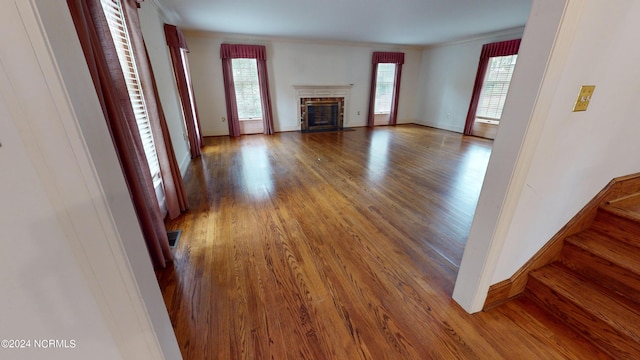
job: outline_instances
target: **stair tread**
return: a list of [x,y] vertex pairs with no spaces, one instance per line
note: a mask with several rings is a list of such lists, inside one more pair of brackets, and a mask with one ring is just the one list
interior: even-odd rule
[[608,201],[608,205],[619,208],[624,209],[631,211],[640,213],[640,193],[634,193],[621,198]]
[[615,239],[623,241],[631,245],[640,247],[640,219],[626,210],[622,210],[609,205],[604,205],[599,208],[591,228],[609,236]]
[[633,196],[631,197],[622,199],[609,202],[600,206],[600,209],[631,220],[640,222],[640,197]]
[[596,230],[586,230],[566,239],[567,242],[604,259],[639,276],[640,274],[640,262],[637,260],[640,259],[640,248],[629,244],[623,241],[619,241]]
[[609,294],[597,284],[593,283],[559,263],[553,263],[529,273],[530,275],[550,288],[559,295],[600,319],[620,333],[622,333],[640,344],[640,306],[613,294]]

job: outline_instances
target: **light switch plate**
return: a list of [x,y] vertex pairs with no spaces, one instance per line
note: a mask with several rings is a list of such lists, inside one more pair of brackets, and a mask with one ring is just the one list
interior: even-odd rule
[[580,92],[577,99],[573,109],[574,112],[582,111],[586,111],[588,107],[590,101],[595,89],[595,85],[583,85],[580,90]]

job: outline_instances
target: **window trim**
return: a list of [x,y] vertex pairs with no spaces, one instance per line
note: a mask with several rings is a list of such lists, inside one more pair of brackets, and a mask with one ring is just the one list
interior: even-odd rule
[[497,56],[504,56],[517,54],[520,46],[521,39],[515,39],[506,41],[484,44],[481,51],[480,55],[478,68],[467,115],[465,123],[464,135],[472,135],[479,98],[480,92],[483,84],[486,71],[488,64],[489,58]]

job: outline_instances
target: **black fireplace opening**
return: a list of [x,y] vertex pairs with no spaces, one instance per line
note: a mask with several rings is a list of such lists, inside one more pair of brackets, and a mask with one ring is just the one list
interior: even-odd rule
[[341,130],[343,126],[344,98],[337,98],[317,99],[313,99],[301,99],[301,113],[302,117],[301,122],[301,130],[309,132],[316,131],[324,131]]

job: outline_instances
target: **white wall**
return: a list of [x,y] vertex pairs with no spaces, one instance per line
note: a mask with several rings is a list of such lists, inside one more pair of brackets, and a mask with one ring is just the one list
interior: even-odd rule
[[169,51],[164,34],[164,20],[160,11],[154,1],[144,1],[138,11],[142,31],[153,69],[162,107],[165,115],[176,158],[184,176],[190,157],[190,153],[182,109]]
[[195,93],[201,118],[202,131],[205,136],[228,134],[228,125],[220,119],[226,116],[225,100],[222,76],[222,67],[219,55],[220,43],[240,43],[265,45],[267,50],[267,62],[274,115],[274,126],[276,131],[293,131],[301,129],[297,113],[294,85],[342,85],[353,84],[344,126],[349,127],[365,126],[368,109],[371,65],[371,56],[373,51],[401,51],[405,53],[405,59],[401,84],[398,123],[408,123],[415,122],[415,111],[421,53],[420,49],[369,44],[357,44],[253,38],[221,34],[187,32],[187,40],[191,51],[189,56]]
[[423,50],[420,68],[417,115],[416,123],[438,128],[458,132],[463,132],[467,113],[477,71],[480,53],[483,45],[489,43],[521,38],[523,29],[515,29],[465,41],[429,47]]
[[[0,339],[23,339],[31,341],[31,349],[10,349],[0,348],[0,359],[122,359],[115,342],[105,323],[73,253],[68,240],[46,193],[45,186],[46,180],[38,176],[32,160],[27,156],[29,152],[14,124],[19,119],[11,115],[4,100],[0,99],[0,167],[6,170],[0,171],[0,229],[2,229],[0,259],[3,270],[0,274],[0,285],[2,289],[0,300]],[[73,349],[35,349],[34,339],[53,339],[66,340],[71,347],[71,339],[76,343]],[[0,81],[6,81],[5,70],[0,63]]]
[[[557,86],[552,91],[553,99],[533,158],[525,180],[526,185],[521,194],[493,278],[494,283],[508,278],[613,178],[640,171],[640,163],[637,159],[640,149],[637,100],[640,96],[640,47],[637,42],[640,31],[640,3],[634,0],[616,1],[615,5],[595,0],[572,0],[573,5],[581,14],[575,29],[570,29],[574,36],[561,65],[563,70],[545,81],[554,81]],[[587,112],[575,112],[571,111],[581,85],[596,85],[594,96]]]
[[[533,9],[525,30],[518,63],[504,113],[509,120],[499,128],[454,292],[454,298],[468,311],[480,311],[490,285],[508,278],[532,256],[612,178],[640,171],[640,166],[635,157],[640,151],[637,135],[640,131],[640,124],[637,120],[636,98],[640,95],[638,62],[640,58],[640,48],[634,44],[639,30],[640,3],[633,0],[620,1],[613,4],[595,0],[534,0]],[[597,86],[588,112],[571,112],[580,87],[592,84]]]
[[0,42],[0,144],[1,187],[0,226],[3,232],[1,259],[4,271],[0,277],[3,291],[0,297],[0,338],[76,340],[75,349],[23,350],[12,351],[0,348],[0,358],[21,359],[180,359],[180,353],[105,122],[67,6],[47,0],[14,0],[0,2],[0,31],[13,41]]

